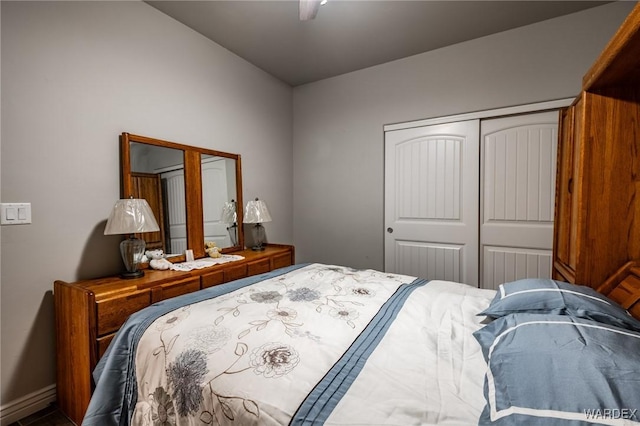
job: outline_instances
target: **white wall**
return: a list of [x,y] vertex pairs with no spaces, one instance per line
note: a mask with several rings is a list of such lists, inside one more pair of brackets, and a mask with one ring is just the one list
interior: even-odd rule
[[313,261],[383,269],[384,224],[383,219],[383,125],[388,124],[571,97],[579,93],[583,76],[636,2],[617,2],[607,5],[479,39],[303,86],[294,88],[294,239],[296,246],[296,257],[299,262]]
[[241,154],[245,200],[258,196],[268,202],[274,221],[266,225],[270,241],[292,243],[292,92],[291,88],[143,2],[1,2],[2,64],[1,202],[32,202],[32,225],[1,227],[1,401],[2,406],[55,383],[54,317],[52,295],[53,280],[74,281],[118,272],[121,267],[117,245],[120,238],[103,236],[104,223],[119,193],[119,136],[122,131]]

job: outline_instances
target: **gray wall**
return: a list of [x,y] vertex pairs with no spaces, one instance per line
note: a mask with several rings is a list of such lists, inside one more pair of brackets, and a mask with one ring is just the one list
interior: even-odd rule
[[292,243],[292,88],[272,77],[143,2],[1,2],[2,63],[1,202],[32,202],[32,225],[1,227],[1,404],[5,404],[55,383],[53,281],[92,278],[118,272],[121,267],[118,249],[119,237],[103,237],[104,224],[113,204],[119,197],[119,136],[122,131],[241,154],[245,200],[258,196],[268,202],[274,221],[265,225],[269,240]]
[[572,97],[579,93],[582,77],[636,2],[618,2],[578,13],[509,31],[303,86],[294,88],[294,236],[297,260],[341,264],[379,269],[384,268],[383,255],[383,125],[388,124]]

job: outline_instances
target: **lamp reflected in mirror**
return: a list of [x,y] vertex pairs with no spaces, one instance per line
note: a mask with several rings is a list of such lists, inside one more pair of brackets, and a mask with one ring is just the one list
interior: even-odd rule
[[120,243],[120,250],[122,259],[125,265],[126,271],[121,274],[121,277],[127,279],[143,277],[144,272],[138,268],[145,251],[145,241],[135,237],[135,233],[157,232],[159,228],[158,224],[149,205],[145,199],[138,199],[130,198],[128,199],[121,199],[116,202],[110,214],[104,231],[104,235],[127,235],[129,236]]
[[226,229],[228,231],[232,246],[236,246],[238,242],[237,234],[238,230],[237,219],[237,204],[235,200],[228,201],[224,204],[221,216],[221,222],[229,225]]
[[263,223],[272,221],[269,211],[265,202],[256,198],[256,199],[247,203],[244,215],[244,223],[255,224],[255,225],[252,229],[252,233],[254,244],[255,244],[251,249],[255,251],[260,251],[264,250],[265,232],[264,226],[261,224]]

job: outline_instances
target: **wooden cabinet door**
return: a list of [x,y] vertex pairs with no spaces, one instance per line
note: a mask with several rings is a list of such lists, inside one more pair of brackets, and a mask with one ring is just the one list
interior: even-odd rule
[[[570,234],[572,214],[572,192],[573,178],[572,155],[574,138],[573,132],[575,107],[571,106],[561,110],[559,120],[559,134],[558,163],[556,189],[556,202],[555,233],[554,262],[558,264],[555,268],[562,267],[566,268],[571,266],[570,255],[572,248]],[[560,278],[557,275],[553,278]]]
[[578,263],[580,220],[580,194],[582,187],[583,138],[584,126],[584,100],[580,98],[573,105],[560,111],[560,126],[558,154],[558,164],[556,190],[556,211],[554,236],[554,267],[553,278],[570,282],[575,282]]
[[166,252],[165,248],[164,233],[164,226],[163,203],[161,181],[158,174],[142,173],[131,173],[133,184],[134,197],[145,199],[148,203],[155,217],[160,229],[158,232],[150,232],[137,234],[136,237],[144,240],[146,245],[146,250],[161,249]]
[[[585,102],[582,96],[574,106],[572,135],[571,166],[571,176],[568,186],[571,206],[568,249],[568,266],[575,272],[578,264],[578,255],[581,248],[580,231],[581,223],[584,219],[581,214],[580,206],[581,202],[581,193],[584,187],[583,177],[584,147]],[[571,282],[575,282],[575,276],[574,276]]]

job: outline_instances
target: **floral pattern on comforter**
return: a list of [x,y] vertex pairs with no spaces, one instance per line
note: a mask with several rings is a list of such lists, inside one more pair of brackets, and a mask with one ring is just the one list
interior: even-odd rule
[[179,308],[156,319],[140,339],[135,359],[137,387],[137,402],[133,416],[133,424],[147,425],[250,424],[288,424],[305,397],[344,353],[386,302],[402,284],[411,283],[415,278],[371,270],[356,270],[344,267],[313,264],[217,297]]

